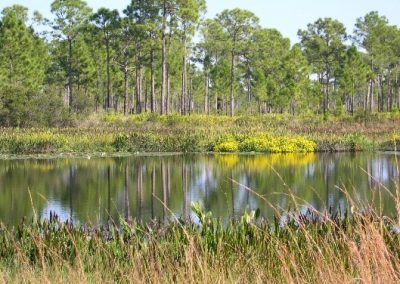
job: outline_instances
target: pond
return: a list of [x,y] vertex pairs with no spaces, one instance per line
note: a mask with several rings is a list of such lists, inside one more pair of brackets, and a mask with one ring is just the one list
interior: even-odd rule
[[260,209],[262,216],[270,219],[277,211],[284,212],[292,207],[302,211],[312,207],[321,212],[329,211],[344,212],[349,208],[346,192],[359,204],[370,205],[388,215],[396,214],[396,207],[391,194],[395,192],[396,184],[400,178],[396,153],[343,153],[339,154],[231,155],[204,154],[190,155],[158,155],[117,157],[81,158],[0,159],[0,221],[9,224],[17,224],[24,218],[48,218],[51,212],[57,214],[62,221],[71,220],[79,224],[103,224],[111,220],[118,222],[119,218],[136,219],[146,222],[153,219],[170,220],[173,215],[182,218],[193,217],[190,208],[191,202],[200,202],[206,210],[225,221],[240,216],[246,210]]

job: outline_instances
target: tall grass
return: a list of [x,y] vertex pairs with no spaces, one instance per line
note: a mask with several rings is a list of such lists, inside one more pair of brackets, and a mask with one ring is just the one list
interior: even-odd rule
[[[400,283],[400,236],[398,218],[387,218],[372,210],[358,209],[354,200],[348,200],[352,211],[345,215],[315,212],[311,209],[302,214],[289,214],[285,221],[278,215],[271,221],[259,219],[258,212],[247,212],[238,220],[223,224],[210,213],[204,211],[200,204],[192,204],[192,209],[196,216],[192,221],[176,219],[167,224],[156,222],[149,224],[120,220],[119,226],[110,221],[107,226],[97,227],[90,226],[76,227],[69,223],[60,223],[56,215],[51,215],[50,220],[35,222],[25,222],[16,228],[0,227],[0,277],[5,282],[91,282],[184,283],[196,282],[316,283]],[[269,207],[268,201],[259,195]],[[398,194],[392,197],[399,201]]]

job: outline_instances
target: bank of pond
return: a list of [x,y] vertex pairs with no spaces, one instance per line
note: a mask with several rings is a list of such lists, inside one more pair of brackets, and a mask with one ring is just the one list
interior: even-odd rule
[[400,149],[400,134],[394,133],[372,137],[362,134],[341,134],[311,133],[306,135],[278,133],[256,132],[244,132],[228,131],[220,133],[205,129],[193,131],[187,130],[159,130],[123,131],[103,129],[78,129],[69,128],[65,129],[51,129],[47,130],[27,129],[1,129],[0,134],[0,154],[46,154],[69,153],[140,153],[165,152],[198,153],[214,152],[247,153],[253,152],[264,153],[295,153],[328,152],[387,151],[395,151]]

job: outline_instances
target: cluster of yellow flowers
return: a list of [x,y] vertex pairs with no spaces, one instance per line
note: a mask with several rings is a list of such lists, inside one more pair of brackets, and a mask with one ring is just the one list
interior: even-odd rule
[[221,142],[214,146],[214,152],[255,152],[278,153],[285,153],[308,152],[314,152],[316,147],[316,143],[310,140],[303,137],[292,137],[280,136],[280,137],[265,135],[259,135],[252,137],[247,137],[240,141],[231,136],[227,137]]
[[214,152],[238,152],[239,148],[239,142],[235,141],[227,141],[218,144],[214,146]]

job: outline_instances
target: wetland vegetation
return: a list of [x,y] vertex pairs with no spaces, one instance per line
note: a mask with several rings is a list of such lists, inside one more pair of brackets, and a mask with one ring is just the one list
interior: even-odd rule
[[261,283],[400,283],[400,174],[398,161],[400,145],[400,29],[374,10],[356,20],[353,32],[347,31],[344,24],[332,18],[321,18],[298,30],[298,43],[292,43],[276,29],[262,26],[260,20],[253,12],[242,9],[227,9],[211,18],[205,19],[207,0],[158,0],[128,1],[121,11],[101,8],[94,12],[84,0],[52,0],[50,5],[51,15],[49,19],[18,4],[1,8],[0,24],[0,282],[198,283],[250,282]]

